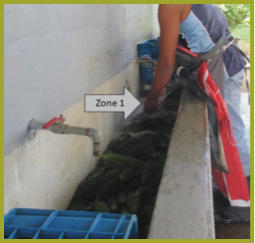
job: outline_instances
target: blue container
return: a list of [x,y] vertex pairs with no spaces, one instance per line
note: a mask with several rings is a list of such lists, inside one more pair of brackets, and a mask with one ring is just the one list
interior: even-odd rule
[[[138,44],[138,49],[139,57],[142,58],[147,58],[152,59],[158,61],[159,55],[159,38],[155,39],[150,39]],[[154,67],[152,63],[145,63],[141,64],[141,74],[143,82],[147,85],[151,85],[153,80],[154,74]],[[177,68],[170,79],[171,81],[184,79],[187,77],[187,73],[186,69],[181,69],[181,71],[177,73]]]
[[64,211],[33,209],[27,209],[15,208],[6,215],[4,217],[4,238],[7,239],[137,239],[137,219],[136,215],[126,215],[109,213],[105,213],[81,211]]
[[[147,40],[137,45],[138,49],[138,53],[140,58],[146,58],[153,59],[157,61],[158,61],[159,53],[159,38],[157,39],[153,39]],[[154,72],[154,67],[152,63],[142,63],[141,66],[141,74],[143,82],[147,85],[151,85],[153,80]]]

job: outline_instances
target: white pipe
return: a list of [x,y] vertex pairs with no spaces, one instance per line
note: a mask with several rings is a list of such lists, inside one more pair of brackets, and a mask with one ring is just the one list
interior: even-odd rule
[[95,129],[91,128],[87,128],[71,126],[67,125],[62,122],[56,123],[49,127],[50,128],[44,129],[43,126],[47,123],[43,122],[37,121],[34,119],[29,122],[28,130],[30,131],[35,130],[44,130],[51,131],[57,134],[68,134],[66,135],[72,134],[86,136],[92,138],[93,144],[93,155],[95,156],[99,156],[101,155],[100,146],[102,138],[101,139],[101,134]]
[[100,150],[101,138],[101,134],[96,130],[92,128],[90,128],[88,132],[88,136],[92,138],[93,144],[93,155],[96,156],[100,156],[101,154]]

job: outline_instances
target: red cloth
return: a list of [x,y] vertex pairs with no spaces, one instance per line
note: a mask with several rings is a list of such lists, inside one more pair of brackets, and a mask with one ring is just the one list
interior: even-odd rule
[[233,134],[231,125],[228,113],[226,104],[222,97],[218,87],[214,82],[208,70],[207,63],[203,62],[199,68],[197,74],[198,82],[203,91],[209,96],[214,103],[218,118],[219,126],[219,131],[227,164],[230,173],[224,173],[216,170],[212,168],[212,173],[216,184],[224,195],[228,198],[232,206],[250,206],[250,197],[246,179],[244,175],[240,158],[239,154]]

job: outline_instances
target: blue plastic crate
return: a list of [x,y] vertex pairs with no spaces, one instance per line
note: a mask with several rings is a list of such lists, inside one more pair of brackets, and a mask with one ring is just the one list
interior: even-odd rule
[[[139,57],[142,58],[147,58],[152,59],[158,61],[159,55],[159,38],[155,39],[150,39],[138,44],[138,49]],[[141,74],[143,82],[147,85],[151,85],[153,80],[154,74],[154,67],[152,63],[142,63],[141,66]],[[177,68],[170,79],[171,81],[176,80],[185,79],[187,76],[186,69],[181,69],[181,71],[177,73]]]
[[[153,39],[147,40],[137,45],[138,49],[138,53],[140,58],[147,58],[152,59],[157,61],[159,56],[159,38],[155,39]],[[153,80],[154,72],[154,67],[152,63],[142,63],[141,66],[141,74],[143,82],[147,85],[151,85]]]
[[7,239],[137,239],[137,219],[136,215],[126,215],[109,213],[105,213],[81,211],[70,211],[30,209],[15,208],[6,215],[4,217],[4,238]]

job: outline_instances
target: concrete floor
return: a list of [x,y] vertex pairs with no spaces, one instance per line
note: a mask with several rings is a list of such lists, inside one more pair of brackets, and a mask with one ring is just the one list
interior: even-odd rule
[[250,239],[250,223],[243,223],[239,224],[221,225],[216,225],[215,228],[216,235],[216,239]]

